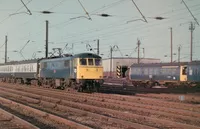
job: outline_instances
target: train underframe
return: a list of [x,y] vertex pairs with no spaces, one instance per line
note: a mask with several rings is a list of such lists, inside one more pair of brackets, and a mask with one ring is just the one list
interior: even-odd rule
[[190,82],[184,81],[186,82],[176,81],[164,81],[150,80],[146,80],[144,81],[131,81],[133,86],[136,87],[152,88],[154,86],[160,86],[162,85],[167,87],[170,88],[186,87],[191,87],[200,86],[200,83],[198,82]]
[[7,78],[3,77],[5,78],[1,78],[1,82],[11,83],[16,84],[24,84],[38,86],[51,88],[58,89],[63,89],[61,90],[67,89],[71,89],[76,90],[80,92],[98,92],[101,84],[102,84],[103,80],[97,79],[80,79],[82,80],[74,79],[61,79],[43,78],[37,78],[39,79],[31,78]]

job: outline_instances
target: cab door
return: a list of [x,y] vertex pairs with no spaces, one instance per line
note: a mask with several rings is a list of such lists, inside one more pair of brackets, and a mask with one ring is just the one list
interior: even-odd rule
[[70,62],[70,77],[71,79],[75,79],[77,74],[77,67],[78,61],[77,63],[78,59],[77,58],[73,58]]
[[180,66],[180,81],[187,81],[187,66]]

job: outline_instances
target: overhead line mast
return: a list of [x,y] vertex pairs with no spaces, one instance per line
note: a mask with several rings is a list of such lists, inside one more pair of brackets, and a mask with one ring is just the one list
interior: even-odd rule
[[138,65],[140,62],[140,47],[141,43],[139,39],[137,43],[138,53]]
[[5,37],[5,63],[7,63],[7,40],[8,42],[7,38],[7,34]]
[[171,64],[173,61],[173,39],[172,30],[172,26],[170,29],[170,33],[171,37],[170,35],[171,39]]
[[46,21],[46,39],[45,52],[45,57],[48,58],[48,25],[49,23],[47,19]]
[[193,32],[195,28],[194,24],[191,22],[191,24],[189,28],[189,29],[191,32],[191,37],[190,50],[190,62],[194,61],[193,60],[192,57],[193,59]]

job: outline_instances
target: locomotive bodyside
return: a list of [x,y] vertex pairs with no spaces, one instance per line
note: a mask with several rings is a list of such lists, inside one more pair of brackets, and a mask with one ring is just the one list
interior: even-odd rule
[[62,57],[64,58],[48,59],[44,59],[40,61],[40,66],[39,73],[38,77],[45,78],[52,78],[61,79],[70,78],[71,75],[72,63],[71,64],[72,58],[70,57]]

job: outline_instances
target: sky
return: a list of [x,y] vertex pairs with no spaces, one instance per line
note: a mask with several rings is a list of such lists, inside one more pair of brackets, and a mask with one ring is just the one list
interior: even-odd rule
[[[23,0],[26,5],[33,15],[29,15],[25,7],[20,0],[0,0],[0,63],[4,63],[5,44],[4,46],[6,34],[8,38],[8,61],[29,59],[45,57],[46,19],[49,23],[49,34],[48,38],[49,44],[49,52],[53,52],[52,48],[62,48],[64,53],[72,53],[74,54],[88,51],[89,46],[95,51],[90,51],[96,53],[97,43],[97,39],[99,39],[100,47],[100,53],[103,58],[109,58],[110,54],[110,48],[117,45],[119,49],[114,49],[113,54],[114,57],[137,57],[137,53],[136,49],[138,40],[141,42],[140,49],[140,58],[156,58],[160,59],[164,62],[170,62],[170,55],[171,33],[170,28],[172,28],[173,54],[174,52],[173,61],[177,61],[178,56],[178,46],[181,46],[181,61],[190,61],[190,48],[191,34],[189,27],[192,22],[195,27],[193,34],[193,60],[200,60],[200,26],[196,23],[200,23],[200,0],[184,0],[192,13],[191,15],[181,0],[134,0],[134,1],[148,22],[136,19],[144,19],[131,0],[80,0],[85,9],[89,14],[92,20],[88,20],[86,14],[78,0]],[[108,14],[112,17],[103,17],[98,14]],[[51,11],[51,14],[44,14],[40,11]],[[162,20],[156,20],[155,17],[162,17],[167,18]],[[197,22],[193,19],[192,14],[197,20]],[[22,55],[18,52],[22,49]]]

